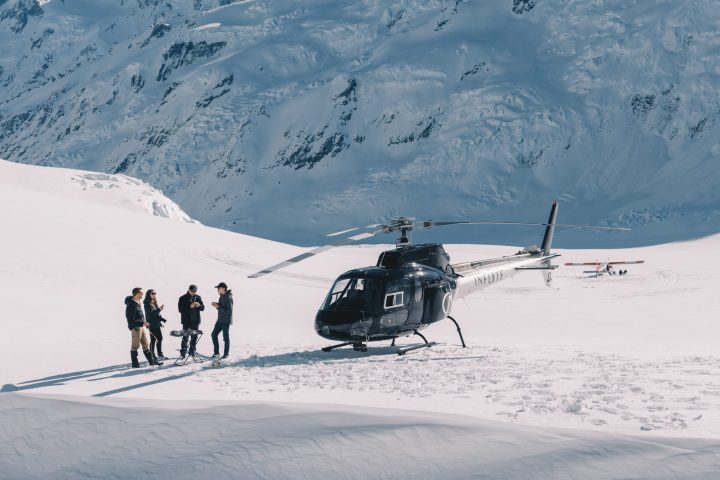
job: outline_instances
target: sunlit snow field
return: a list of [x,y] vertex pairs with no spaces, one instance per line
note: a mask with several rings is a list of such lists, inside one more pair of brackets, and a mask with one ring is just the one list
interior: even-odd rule
[[[328,344],[313,332],[313,317],[335,276],[351,268],[373,264],[387,244],[338,248],[261,279],[246,279],[247,274],[303,251],[299,248],[214,229],[193,222],[159,192],[126,176],[90,180],[86,172],[0,163],[0,201],[4,207],[0,275],[3,309],[0,343],[0,478],[169,478],[311,478],[328,473],[351,478],[531,478],[627,478],[711,478],[720,468],[720,365],[716,261],[720,235],[689,242],[622,250],[558,250],[563,262],[643,259],[624,277],[584,278],[580,269],[562,266],[554,272],[553,288],[547,288],[537,272],[525,272],[455,304],[452,311],[462,328],[469,348],[462,349],[453,324],[442,322],[422,331],[439,345],[400,357],[388,343],[371,344],[366,354],[343,348],[326,354],[319,349]],[[174,303],[191,282],[197,284],[206,304],[217,299],[213,284],[227,282],[236,296],[231,355],[226,367],[214,370],[206,363],[129,369],[129,339],[122,301],[133,287],[154,288],[166,307],[165,354],[176,352],[179,342],[167,332],[181,327]],[[467,245],[445,245],[454,262],[510,254],[524,245],[495,246],[473,245],[470,237]],[[209,332],[215,321],[210,307],[203,313],[201,354],[212,354]],[[157,445],[156,455],[146,455],[143,444]]]

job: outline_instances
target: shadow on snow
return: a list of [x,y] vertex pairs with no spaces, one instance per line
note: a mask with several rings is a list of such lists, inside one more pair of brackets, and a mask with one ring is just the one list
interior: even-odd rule
[[37,379],[20,382],[16,384],[6,384],[0,390],[0,392],[15,392],[39,388],[65,385],[67,382],[91,377],[107,373],[123,370],[130,368],[130,363],[121,364],[93,369],[59,374]]
[[[483,360],[486,356],[453,356],[434,357],[422,356],[417,351],[404,356],[397,356],[398,346],[388,346],[374,347],[370,346],[366,352],[355,351],[350,348],[343,348],[327,352],[320,350],[308,350],[261,356],[253,355],[246,358],[225,363],[224,368],[268,368],[282,366],[321,364],[336,364],[351,363],[362,359],[372,362],[386,362],[393,358],[397,361],[408,362],[426,362],[456,360]],[[172,364],[160,369],[154,369],[148,366],[141,369],[131,369],[129,363],[87,370],[64,373],[2,386],[0,392],[15,392],[33,389],[66,385],[69,381],[82,380],[93,382],[114,379],[135,377],[156,371],[161,372],[169,368],[182,368],[183,365],[176,366]],[[95,397],[104,397],[184,378],[214,368],[212,365],[193,364],[188,365],[201,365],[200,367],[180,374],[166,376],[131,385],[124,386],[94,394]]]

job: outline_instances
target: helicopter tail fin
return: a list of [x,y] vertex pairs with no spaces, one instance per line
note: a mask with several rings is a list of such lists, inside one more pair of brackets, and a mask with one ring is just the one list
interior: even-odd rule
[[543,254],[547,256],[550,252],[552,242],[556,223],[558,206],[558,202],[559,201],[555,200],[552,206],[548,222],[544,236],[541,248]]

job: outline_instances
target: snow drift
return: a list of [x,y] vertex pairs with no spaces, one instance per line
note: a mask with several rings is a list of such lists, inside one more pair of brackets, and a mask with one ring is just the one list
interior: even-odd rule
[[719,451],[715,441],[691,440],[646,439],[549,429],[544,431],[447,415],[427,415],[393,410],[282,404],[249,404],[180,406],[179,402],[119,401],[92,401],[72,398],[1,395],[0,402],[1,431],[0,454],[4,478],[43,478],[66,479],[104,478],[191,479],[195,478],[310,479],[337,477],[353,479],[441,478],[536,479],[580,478],[587,479],[633,478],[713,480],[720,466]]
[[[31,166],[13,164],[0,159],[0,177],[5,188],[12,188],[18,186],[41,193],[53,195],[68,199],[74,199],[99,205],[106,205],[131,211],[148,213],[160,217],[194,223],[199,223],[190,217],[174,202],[157,189],[137,179],[120,174],[115,175],[60,168],[50,169],[43,169]],[[71,216],[77,213],[69,209],[66,215]]]

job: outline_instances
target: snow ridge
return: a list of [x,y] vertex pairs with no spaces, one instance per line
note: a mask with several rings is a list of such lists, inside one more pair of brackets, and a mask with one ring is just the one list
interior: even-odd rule
[[154,216],[191,223],[199,223],[186,214],[177,204],[168,198],[159,190],[137,179],[121,174],[109,174],[67,169],[51,169],[15,164],[0,159],[1,182],[6,188],[11,187],[36,190],[45,194],[57,195],[137,212],[149,213]]

